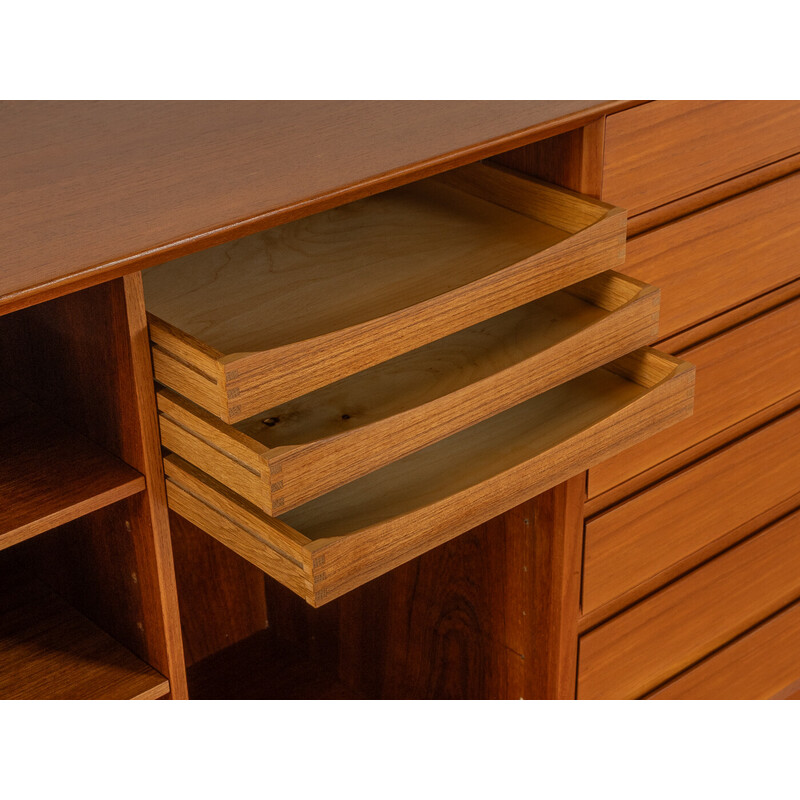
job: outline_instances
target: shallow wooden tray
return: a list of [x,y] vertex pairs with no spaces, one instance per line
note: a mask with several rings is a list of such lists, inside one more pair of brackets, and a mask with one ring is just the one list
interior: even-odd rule
[[231,426],[166,388],[158,392],[162,444],[269,514],[280,514],[363,475],[496,414],[654,340],[658,331],[658,289],[609,271],[380,364]]
[[622,209],[493,166],[475,164],[148,269],[144,274],[156,379],[227,422],[238,422],[267,409],[620,264],[624,259],[626,216]]
[[172,453],[165,460],[169,507],[268,573],[314,606],[321,605],[460,534],[692,413],[694,367],[647,347],[579,377],[299,507],[276,520]]

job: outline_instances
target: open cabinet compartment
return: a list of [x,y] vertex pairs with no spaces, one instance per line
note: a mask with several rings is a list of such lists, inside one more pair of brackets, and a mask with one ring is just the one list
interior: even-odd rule
[[16,563],[13,569],[0,563],[0,699],[156,699],[167,695],[170,689],[168,680],[88,619],[44,583]]
[[334,489],[646,344],[658,335],[658,290],[645,284],[609,271],[399,356],[234,425],[227,424],[167,388],[158,392],[162,444],[270,515],[281,514]]
[[694,370],[689,364],[646,347],[561,385],[288,512],[276,520],[174,454],[165,459],[169,507],[265,571],[314,606],[319,606],[497,515],[692,413]]
[[227,422],[239,422],[253,415],[616,266],[625,259],[626,212],[596,200],[488,164],[473,164],[148,269],[144,281],[156,380]]
[[0,508],[0,550],[4,549],[69,521],[144,490],[146,481],[137,471],[70,428],[64,421],[48,413],[24,395],[6,384],[0,387]]
[[186,696],[177,611],[169,592],[172,569],[150,363],[140,276],[134,274],[0,316],[0,367],[5,380],[0,390],[0,592],[0,697],[29,698],[121,699]]

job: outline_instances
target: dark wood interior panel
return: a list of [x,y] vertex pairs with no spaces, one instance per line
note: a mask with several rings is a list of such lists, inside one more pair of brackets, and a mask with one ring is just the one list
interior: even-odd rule
[[0,570],[0,700],[65,699],[155,699],[170,693],[167,680],[83,616],[45,585],[31,576],[18,559],[3,558]]
[[175,564],[184,648],[187,667],[267,627],[267,616],[263,573],[229,549],[176,514],[170,513],[169,517]]
[[602,193],[604,135],[606,122],[605,118],[601,118],[584,126],[496,156],[493,160],[506,166],[537,178],[599,198]]
[[346,696],[390,699],[408,698],[469,699],[575,696],[575,661],[569,657],[576,641],[581,513],[584,479],[580,476],[399,567],[317,610],[309,607],[287,589],[266,578],[269,631],[196,664],[192,669],[195,696],[238,696],[229,676],[238,675],[234,655],[238,651],[250,666],[240,689],[244,696],[278,697],[295,696],[282,675],[293,668],[312,696]]

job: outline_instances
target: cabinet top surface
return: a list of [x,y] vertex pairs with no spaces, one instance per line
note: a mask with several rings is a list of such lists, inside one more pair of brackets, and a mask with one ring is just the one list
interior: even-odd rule
[[571,101],[174,101],[0,102],[0,314],[182,255],[575,128],[630,103]]

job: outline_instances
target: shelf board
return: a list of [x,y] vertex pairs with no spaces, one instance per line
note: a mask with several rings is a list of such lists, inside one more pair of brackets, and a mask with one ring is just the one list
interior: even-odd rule
[[66,426],[63,420],[45,412],[16,390],[6,387],[0,390],[0,498],[0,550],[37,535],[144,490],[146,481],[138,472]]
[[155,699],[169,694],[169,684],[167,680],[87,619],[42,583],[25,575],[5,574],[0,583],[0,699]]

